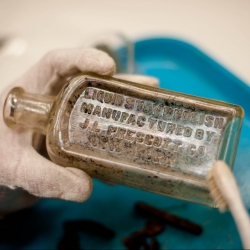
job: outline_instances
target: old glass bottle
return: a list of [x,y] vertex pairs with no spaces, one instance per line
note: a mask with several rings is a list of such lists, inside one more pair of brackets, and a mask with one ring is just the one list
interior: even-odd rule
[[177,198],[207,205],[213,206],[213,201],[209,194],[206,177],[208,171],[217,159],[223,160],[231,167],[233,166],[244,113],[241,107],[227,103],[211,100],[142,85],[117,79],[89,74],[76,77],[69,82],[61,91],[57,97],[28,94],[22,88],[15,88],[11,91],[6,99],[4,110],[4,121],[10,127],[14,127],[18,124],[46,135],[46,145],[51,160],[62,166],[69,166],[82,169],[91,176],[111,183],[125,185]]

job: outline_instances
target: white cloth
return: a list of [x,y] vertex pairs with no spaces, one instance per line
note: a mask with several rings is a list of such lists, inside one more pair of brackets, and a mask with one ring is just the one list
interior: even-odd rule
[[[22,128],[18,128],[13,130],[7,127],[4,123],[2,116],[0,116],[0,212],[1,216],[29,206],[37,200],[37,197],[50,197],[82,202],[90,197],[92,190],[92,181],[90,177],[81,170],[69,167],[64,168],[50,161],[39,154],[34,148],[38,149],[38,142],[34,146],[33,136],[33,132]],[[3,110],[4,101],[10,89],[16,86],[23,87],[27,92],[34,93],[56,95],[69,78],[81,72],[91,72],[103,75],[113,75],[115,71],[115,64],[112,58],[103,52],[90,48],[86,49],[79,49],[59,50],[53,51],[44,56],[37,64],[22,77],[10,86],[0,97],[0,110]],[[150,85],[157,86],[158,82],[156,79],[138,76],[125,76],[121,78],[130,80],[135,79],[135,81]]]

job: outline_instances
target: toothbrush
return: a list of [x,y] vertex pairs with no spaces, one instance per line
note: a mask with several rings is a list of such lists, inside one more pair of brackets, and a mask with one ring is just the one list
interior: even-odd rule
[[222,213],[228,209],[231,213],[234,219],[240,235],[242,240],[244,249],[250,249],[250,221],[249,216],[243,204],[239,190],[235,179],[231,171],[224,161],[216,161],[213,165],[207,176],[209,189],[214,200],[217,206]]

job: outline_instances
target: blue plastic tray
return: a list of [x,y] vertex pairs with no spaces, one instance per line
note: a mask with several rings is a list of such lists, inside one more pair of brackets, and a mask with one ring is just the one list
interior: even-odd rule
[[[241,248],[240,238],[230,213],[221,214],[215,209],[150,193],[121,186],[112,187],[95,180],[93,196],[84,204],[46,199],[39,202],[31,211],[29,216],[21,218],[12,225],[13,229],[11,236],[1,240],[0,249],[11,249],[15,246],[20,249],[56,249],[59,241],[63,234],[63,222],[67,220],[86,219],[92,219],[103,223],[117,232],[116,237],[110,241],[82,233],[80,235],[82,249],[125,249],[121,242],[122,238],[139,229],[145,224],[145,219],[136,217],[133,212],[135,202],[142,201],[189,219],[202,225],[204,230],[201,236],[194,236],[188,233],[167,226],[165,231],[157,237],[161,245],[161,249],[213,249],[218,248],[237,249]],[[250,108],[248,104],[250,99],[250,88],[240,80],[214,61],[199,50],[191,45],[181,41],[165,38],[157,38],[135,42],[135,73],[154,76],[160,79],[160,87],[199,96],[221,100],[240,105],[245,109],[245,118],[234,169],[235,174],[239,183],[246,204],[250,205],[250,186],[249,182],[250,172],[247,166],[250,161],[250,156],[248,152],[250,147]]]

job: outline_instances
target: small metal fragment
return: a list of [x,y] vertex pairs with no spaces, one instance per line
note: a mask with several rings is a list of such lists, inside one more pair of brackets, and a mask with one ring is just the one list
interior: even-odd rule
[[123,239],[123,244],[129,249],[140,249],[143,245],[144,249],[149,249],[149,245],[147,243],[146,238],[155,236],[161,233],[165,228],[165,227],[162,222],[157,221],[153,220],[155,221],[148,221],[143,228],[139,230],[124,238]]
[[143,215],[148,217],[152,217],[159,220],[172,226],[190,233],[196,235],[200,235],[202,232],[202,227],[199,225],[186,219],[180,217],[154,207],[144,203],[140,202],[138,202],[135,206],[135,210],[138,214]]

